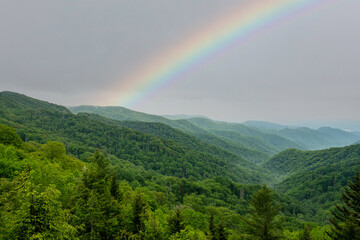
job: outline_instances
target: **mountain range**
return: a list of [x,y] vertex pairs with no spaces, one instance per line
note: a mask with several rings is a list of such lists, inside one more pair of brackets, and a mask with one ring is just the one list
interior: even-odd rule
[[256,121],[247,121],[242,124],[238,123],[231,123],[212,120],[206,117],[199,117],[187,116],[183,119],[179,119],[173,120],[159,116],[142,113],[134,111],[121,107],[107,107],[85,106],[68,107],[74,113],[84,112],[98,114],[108,118],[121,121],[123,120],[153,122],[163,123],[173,128],[183,131],[211,144],[221,146],[234,153],[239,154],[235,147],[239,148],[243,151],[244,148],[248,148],[248,152],[252,153],[254,157],[249,154],[247,156],[241,155],[249,160],[258,163],[264,161],[266,157],[259,158],[259,152],[268,156],[272,155],[288,148],[296,148],[304,150],[317,150],[332,147],[346,146],[354,143],[360,140],[358,134],[338,129],[327,127],[322,127],[318,129],[312,129],[305,127],[293,127],[266,122]]
[[[360,169],[360,144],[355,144],[360,138],[357,134],[328,127],[313,129],[303,127],[297,128],[268,123],[245,122],[245,124],[217,121],[204,117],[194,117],[172,120],[165,117],[136,112],[122,107],[99,107],[93,106],[65,107],[11,92],[0,92],[0,123],[13,127],[24,142],[35,142],[43,144],[49,141],[57,141],[64,144],[66,153],[86,162],[97,148],[105,152],[113,165],[118,167],[119,177],[128,181],[134,186],[150,184],[141,175],[172,177],[192,182],[213,179],[229,186],[241,184],[239,188],[253,189],[249,186],[266,183],[277,191],[277,197],[283,206],[285,216],[294,217],[299,221],[325,222],[334,203],[339,201],[341,190],[353,176],[356,169]],[[215,197],[216,201],[224,201],[223,206],[234,209],[238,206],[234,202],[225,201],[220,194]],[[133,169],[141,173],[133,178]],[[243,197],[239,191],[235,193],[236,198]],[[189,190],[188,194],[195,194],[196,190]],[[247,195],[247,200],[252,190]],[[181,199],[186,195],[181,195]],[[320,150],[313,149],[324,148]]]

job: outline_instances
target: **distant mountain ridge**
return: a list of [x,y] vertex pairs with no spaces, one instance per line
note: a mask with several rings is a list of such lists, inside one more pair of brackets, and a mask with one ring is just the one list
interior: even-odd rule
[[136,121],[151,122],[162,123],[191,135],[197,138],[206,143],[214,145],[232,153],[243,157],[255,163],[259,163],[266,160],[271,156],[265,153],[257,151],[257,150],[240,143],[235,142],[231,142],[226,139],[216,135],[209,131],[190,122],[189,119],[171,120],[163,117],[134,111],[121,107],[105,107],[83,106],[76,107],[68,107],[74,114],[84,112],[98,114],[107,118],[115,120],[126,121]]
[[314,130],[306,127],[297,128],[291,129],[288,128],[280,130],[277,134],[300,144],[304,146],[309,150],[314,150],[323,149],[331,147],[340,147],[350,145],[360,138],[353,134],[339,129],[335,129],[327,127],[319,128],[318,130]]
[[345,146],[353,144],[360,140],[360,133],[347,131],[340,129],[329,127],[321,127],[317,129],[313,129],[306,127],[299,127],[280,125],[275,123],[259,121],[248,121],[243,123],[246,125],[253,126],[261,129],[268,130],[272,133],[279,135],[295,142],[301,145],[306,149],[311,150],[326,149],[324,148],[334,147]]
[[[231,123],[206,119],[198,118],[192,118],[187,120],[197,126],[209,131],[215,135],[222,136],[228,132],[236,133],[241,135],[249,141],[257,141],[264,147],[268,146],[268,150],[274,153],[279,152],[285,149],[290,148],[298,148],[302,149],[304,148],[300,145],[280,136],[270,133],[265,133],[258,129],[253,127],[249,127],[239,123]],[[229,140],[230,140],[244,144],[244,142],[239,140],[238,136],[233,135],[233,138],[229,137],[229,134],[227,134]]]
[[247,126],[261,128],[259,129],[279,130],[287,128],[290,126],[282,125],[275,123],[264,121],[256,121],[250,120],[242,123],[243,124]]
[[[83,106],[76,107],[68,107],[74,113],[85,112],[98,114],[111,119],[118,120],[140,121],[151,122],[158,122],[163,123],[171,127],[185,132],[207,143],[220,147],[237,155],[239,155],[255,163],[260,163],[266,160],[272,155],[285,149],[290,147],[304,149],[301,145],[295,143],[278,135],[266,134],[255,128],[248,127],[240,124],[232,124],[224,122],[215,121],[207,118],[192,118],[176,120],[172,120],[159,116],[137,112],[121,107],[105,107]],[[232,138],[230,132],[237,133],[237,138]],[[261,138],[262,136],[265,140],[265,143]],[[239,132],[243,135],[242,137]]]
[[355,132],[347,131],[340,129],[329,127],[321,127],[317,129],[307,128],[309,127],[303,127],[287,126],[269,122],[259,121],[248,121],[243,123],[244,125],[256,127],[281,136],[293,141],[305,147],[305,149],[312,150],[322,149],[331,147],[351,145],[360,140],[360,132]]
[[181,114],[177,114],[175,115],[162,115],[162,116],[171,120],[190,119],[188,118],[202,118],[211,119],[206,116],[200,115],[193,115]]
[[178,115],[187,119],[181,119],[173,120],[160,116],[142,113],[121,107],[109,107],[77,106],[79,107],[68,107],[73,113],[84,112],[99,114],[105,117],[117,120],[121,120],[153,122],[159,122],[192,135],[205,142],[215,145],[233,153],[244,157],[253,162],[258,163],[265,161],[268,157],[288,148],[295,148],[305,150],[314,150],[351,145],[360,140],[360,136],[338,129],[326,127],[320,128],[316,130],[304,127],[294,127],[263,121],[248,121],[243,124],[217,121],[202,117],[192,117],[188,115]]

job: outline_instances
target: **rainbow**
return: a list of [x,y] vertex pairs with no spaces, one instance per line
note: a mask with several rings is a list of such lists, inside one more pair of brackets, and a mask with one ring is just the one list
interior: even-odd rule
[[277,23],[281,23],[287,19],[314,7],[322,4],[330,0],[252,0],[246,5],[241,5],[235,8],[235,11],[215,21],[204,29],[191,36],[152,59],[146,64],[140,67],[133,73],[110,87],[112,94],[107,95],[108,105],[119,105],[127,107],[131,107],[170,86],[192,72],[211,59],[233,48],[255,36]]

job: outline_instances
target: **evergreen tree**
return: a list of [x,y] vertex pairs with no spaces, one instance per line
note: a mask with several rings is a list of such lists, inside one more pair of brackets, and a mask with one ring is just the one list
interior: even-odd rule
[[222,222],[220,222],[217,224],[215,224],[214,219],[214,218],[213,214],[210,214],[209,225],[209,233],[210,231],[209,239],[214,240],[226,240],[227,238],[227,234],[225,230],[224,226]]
[[143,225],[142,217],[145,212],[146,205],[147,205],[142,196],[141,193],[138,192],[135,196],[135,198],[133,202],[133,231],[135,234],[138,233],[143,230],[144,226]]
[[[111,187],[111,179],[110,177],[111,173],[108,167],[109,163],[103,154],[97,149],[94,154],[90,159],[91,165],[90,163],[86,169],[78,186],[73,210],[75,215],[74,224],[80,228],[79,233],[79,237],[82,239],[113,239],[117,233],[120,224],[119,217],[120,210],[119,203],[116,199],[112,198]],[[114,188],[120,187],[118,185],[113,187]]]
[[209,225],[210,238],[211,240],[215,239],[216,233],[216,228],[214,220],[214,215],[212,214],[210,214]]
[[119,183],[117,179],[117,177],[114,173],[111,178],[110,192],[112,196],[113,196],[115,200],[120,201],[121,201],[123,196],[122,197],[122,192],[120,190]]
[[169,231],[171,235],[176,233],[180,232],[180,231],[185,229],[185,226],[182,214],[182,208],[178,206],[179,207],[176,207],[172,215],[169,217],[168,222],[169,227]]
[[216,226],[216,231],[214,240],[226,240],[227,238],[227,234],[225,230],[225,228],[222,222],[219,222]]
[[305,224],[303,232],[301,236],[300,235],[300,240],[310,240],[312,239],[310,235],[311,230],[310,229],[309,225],[307,224]]
[[349,183],[348,187],[345,187],[342,197],[344,205],[340,206],[335,203],[336,210],[332,212],[333,217],[329,220],[333,225],[331,228],[332,232],[327,234],[333,239],[350,240],[356,239],[360,239],[360,174],[357,170],[355,177],[355,181]]
[[279,204],[274,202],[273,198],[273,194],[270,188],[263,184],[263,187],[253,195],[250,201],[250,210],[249,208],[250,215],[248,218],[244,218],[244,220],[247,225],[247,230],[250,234],[255,236],[262,240],[267,240],[280,239],[283,235],[281,230],[281,226],[284,220],[277,218],[277,217],[280,212],[281,208]]

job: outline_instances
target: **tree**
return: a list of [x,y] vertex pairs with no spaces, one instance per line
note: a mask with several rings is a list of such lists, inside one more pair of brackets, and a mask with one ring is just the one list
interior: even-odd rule
[[50,141],[40,147],[44,153],[46,158],[51,159],[65,157],[66,153],[66,150],[64,144],[58,142]]
[[49,185],[43,190],[41,190],[41,185],[36,185],[32,182],[31,175],[31,170],[28,166],[28,169],[21,173],[16,181],[18,181],[16,189],[17,193],[17,197],[15,206],[18,205],[19,209],[14,209],[14,221],[10,226],[9,235],[7,239],[74,239],[76,229],[68,223],[69,217],[66,211],[61,208],[61,204],[58,200],[60,193],[60,191],[56,189],[54,185]]
[[73,222],[74,225],[79,227],[78,233],[81,238],[86,239],[114,239],[115,236],[119,227],[119,217],[120,209],[118,200],[112,197],[111,190],[113,190],[114,196],[119,186],[116,183],[116,178],[113,188],[110,175],[113,175],[108,168],[109,163],[103,154],[96,150],[94,154],[90,159],[90,164],[88,164],[78,185],[74,199],[73,210],[75,216]]
[[0,143],[4,144],[5,145],[13,145],[17,147],[21,147],[22,143],[22,141],[21,139],[16,132],[14,128],[8,126],[3,124],[0,124]]
[[214,216],[211,212],[209,222],[209,227],[210,237],[211,235],[210,239],[215,239],[216,233],[216,228],[214,220]]
[[249,208],[250,215],[246,218],[243,219],[247,225],[247,229],[248,233],[257,237],[262,240],[267,240],[280,239],[283,235],[281,230],[281,226],[283,222],[283,220],[277,216],[280,213],[281,207],[279,204],[274,202],[273,198],[273,194],[270,188],[265,185],[263,185],[262,189],[258,190],[252,197],[250,201],[250,210]]
[[215,224],[214,219],[214,215],[212,214],[210,214],[209,227],[209,233],[210,231],[209,239],[214,240],[226,240],[228,235],[225,230],[225,228],[222,222],[220,222],[217,224]]
[[169,231],[171,235],[179,232],[185,229],[185,225],[183,219],[182,213],[182,209],[179,205],[178,207],[176,207],[173,213],[174,214],[171,214],[168,220],[169,230]]
[[215,238],[212,239],[221,240],[225,240],[227,239],[227,235],[228,235],[225,230],[225,228],[222,222],[219,222],[216,226],[216,231]]
[[146,207],[147,205],[143,198],[141,193],[139,191],[135,196],[135,198],[132,205],[133,205],[133,231],[135,234],[138,233],[144,229],[144,223],[142,218],[144,213],[145,213]]
[[305,224],[304,229],[300,237],[300,240],[310,240],[312,239],[310,235],[311,230],[308,224]]
[[336,210],[331,212],[333,216],[330,220],[333,226],[331,228],[332,232],[326,232],[332,239],[340,239],[345,240],[356,239],[360,239],[360,174],[357,170],[355,177],[355,181],[349,183],[348,187],[344,187],[344,193],[342,193],[342,197],[344,204],[340,206],[335,204]]
[[122,191],[121,193],[120,188],[118,180],[116,175],[114,174],[113,173],[111,177],[110,188],[110,192],[112,196],[113,196],[115,200],[120,201],[121,201],[123,196],[122,195]]

